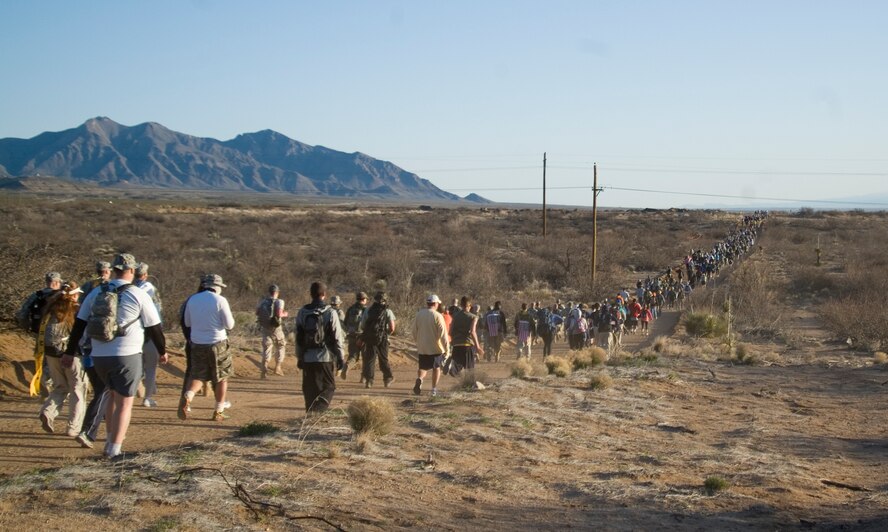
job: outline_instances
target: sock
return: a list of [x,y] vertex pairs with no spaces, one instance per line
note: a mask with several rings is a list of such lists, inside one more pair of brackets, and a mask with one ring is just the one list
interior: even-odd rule
[[190,401],[195,397],[195,392],[188,390],[190,391],[186,391],[184,395],[187,400]]
[[224,402],[217,402],[216,404],[215,411],[218,412],[222,412],[224,409],[224,405],[223,407]]
[[121,450],[122,444],[111,444],[108,450],[107,454],[111,456],[115,456],[121,454]]

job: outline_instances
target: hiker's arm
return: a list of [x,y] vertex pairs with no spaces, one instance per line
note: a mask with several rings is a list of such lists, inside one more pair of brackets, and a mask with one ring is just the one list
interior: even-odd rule
[[330,321],[330,332],[332,333],[328,339],[327,346],[330,350],[333,356],[335,363],[335,367],[338,369],[342,368],[345,362],[344,351],[343,347],[344,343],[344,336],[341,324],[336,313],[331,313],[332,315]]
[[74,323],[70,334],[65,352],[66,355],[71,356],[80,356],[79,348],[79,344],[87,325],[87,321],[77,318]]
[[481,344],[478,339],[477,332],[478,319],[477,317],[473,319],[471,326],[471,337],[477,350],[477,354],[482,356],[484,355],[484,351]]
[[144,329],[146,338],[151,340],[156,348],[160,357],[165,359],[161,362],[166,363],[166,353],[165,336],[164,336],[161,323]]

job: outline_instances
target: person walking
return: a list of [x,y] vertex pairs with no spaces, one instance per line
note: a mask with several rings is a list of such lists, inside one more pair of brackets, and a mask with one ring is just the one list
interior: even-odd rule
[[541,314],[538,326],[543,343],[543,357],[549,357],[552,353],[552,345],[558,330],[564,320],[559,313],[557,305],[553,305],[549,311]]
[[499,363],[501,351],[503,341],[508,332],[507,327],[506,314],[501,310],[501,301],[496,301],[492,310],[487,313],[485,317],[488,333],[488,340],[490,348],[490,354],[487,358],[488,361],[494,360]]
[[[347,348],[347,360],[343,366],[340,374],[342,379],[346,379],[350,365],[358,361],[362,350],[359,346],[359,335],[361,320],[363,314],[366,308],[368,297],[365,292],[361,291],[355,294],[356,301],[346,311],[343,326],[346,334]],[[363,375],[361,379],[363,382]]]
[[62,279],[58,272],[49,272],[44,275],[45,286],[29,295],[24,301],[16,314],[16,319],[20,327],[27,331],[35,336],[34,357],[35,361],[35,371],[30,383],[30,394],[33,398],[39,395],[46,397],[52,386],[48,371],[43,371],[44,361],[44,332],[47,300],[61,290]]
[[191,356],[190,385],[179,401],[178,418],[186,421],[190,416],[191,403],[197,391],[201,389],[205,382],[212,382],[215,396],[215,407],[212,420],[223,421],[228,417],[224,413],[229,378],[233,375],[233,363],[228,340],[228,332],[236,325],[228,301],[221,294],[221,289],[226,287],[221,276],[214,274],[209,274],[203,278],[202,285],[205,291],[194,294],[187,301],[184,311],[184,324],[190,328]]
[[[143,347],[142,353],[143,359],[143,368],[144,398],[142,404],[145,407],[156,407],[157,403],[153,398],[157,393],[156,379],[159,355],[157,350],[150,338],[146,338]],[[135,271],[135,277],[133,285],[143,290],[148,294],[156,308],[158,316],[160,316],[162,322],[162,306],[158,290],[155,285],[148,280],[148,272],[149,264],[140,261]]]
[[142,349],[146,335],[151,338],[158,350],[160,363],[167,363],[165,339],[157,310],[147,293],[131,286],[137,264],[132,254],[124,253],[115,256],[112,263],[113,277],[110,281],[91,291],[80,307],[62,362],[63,367],[73,367],[74,357],[80,354],[78,344],[85,331],[89,335],[92,347],[91,358],[96,372],[111,393],[105,416],[108,434],[103,455],[112,458],[119,456],[129,427],[134,399],[142,373]]
[[45,363],[54,384],[47,399],[42,406],[39,415],[44,431],[54,433],[53,423],[66,399],[68,400],[69,412],[67,426],[67,435],[72,438],[79,435],[86,407],[86,398],[88,381],[80,360],[76,358],[70,367],[62,366],[61,359],[66,349],[79,307],[78,299],[81,292],[77,284],[73,281],[63,283],[60,291],[49,298],[46,307],[43,342],[44,346]]
[[79,302],[82,304],[85,299],[93,289],[110,280],[111,276],[111,264],[106,261],[96,261],[95,268],[96,277],[82,283],[81,283],[80,287],[82,291]]
[[451,325],[452,353],[454,371],[451,375],[460,373],[463,369],[470,370],[475,368],[476,355],[483,356],[484,352],[476,333],[478,316],[470,312],[472,300],[469,296],[463,296],[459,301],[459,308],[453,315],[453,320]]
[[269,368],[269,362],[274,358],[275,365],[274,374],[280,376],[284,375],[282,366],[285,356],[286,339],[283,329],[283,319],[289,316],[285,309],[285,301],[279,298],[280,290],[276,284],[271,284],[267,290],[267,296],[260,301],[256,308],[256,314],[261,333],[262,356],[261,360],[260,379],[266,379]]
[[420,309],[415,316],[413,328],[413,336],[417,347],[418,361],[417,377],[413,390],[414,395],[420,395],[422,391],[422,385],[428,371],[432,370],[432,385],[431,396],[437,396],[437,386],[440,380],[442,371],[441,369],[449,347],[447,328],[442,314],[436,310],[442,303],[440,299],[436,294],[431,294],[426,301],[426,308]]
[[516,316],[514,325],[517,339],[517,358],[524,356],[529,360],[531,356],[532,340],[532,335],[536,328],[536,321],[529,311],[527,303],[522,303],[520,312]]
[[322,412],[327,410],[331,405],[336,387],[334,370],[344,367],[344,336],[337,311],[325,303],[327,288],[324,283],[316,281],[311,284],[310,289],[311,302],[300,309],[296,317],[296,349],[297,365],[302,371],[302,389],[306,412]]
[[395,380],[388,359],[389,336],[395,333],[395,315],[387,306],[387,296],[385,292],[379,290],[374,297],[374,303],[364,312],[361,323],[361,335],[363,346],[362,374],[364,378],[366,388],[372,388],[374,381],[376,360],[383,375],[385,388],[389,386]]

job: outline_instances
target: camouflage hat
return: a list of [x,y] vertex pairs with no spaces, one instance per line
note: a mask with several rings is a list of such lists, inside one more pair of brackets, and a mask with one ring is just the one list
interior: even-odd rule
[[368,294],[362,291],[360,291],[355,294],[356,300],[364,300],[369,299]]
[[111,269],[111,265],[109,262],[105,261],[97,261],[95,265],[96,273],[101,273],[106,270],[110,270]]
[[387,298],[387,296],[386,292],[382,291],[377,291],[374,297],[374,300],[378,302],[385,302]]
[[138,276],[146,275],[148,273],[149,265],[146,263],[142,262],[137,265],[137,266],[135,270],[135,274]]
[[45,282],[61,281],[62,279],[60,273],[56,272],[47,272],[45,275]]
[[342,302],[341,296],[336,295],[332,297],[330,301],[331,305],[336,306],[340,305]]
[[202,277],[202,286],[206,288],[219,287],[224,288],[228,286],[223,283],[222,277],[216,274],[208,274]]
[[123,253],[115,256],[112,262],[112,268],[123,271],[124,270],[131,269],[135,270],[138,264],[132,254]]

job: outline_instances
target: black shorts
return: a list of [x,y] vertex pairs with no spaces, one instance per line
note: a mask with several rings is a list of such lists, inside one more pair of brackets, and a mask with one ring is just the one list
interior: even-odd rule
[[441,368],[443,364],[444,359],[444,355],[423,355],[418,355],[419,369],[422,370],[429,370]]

